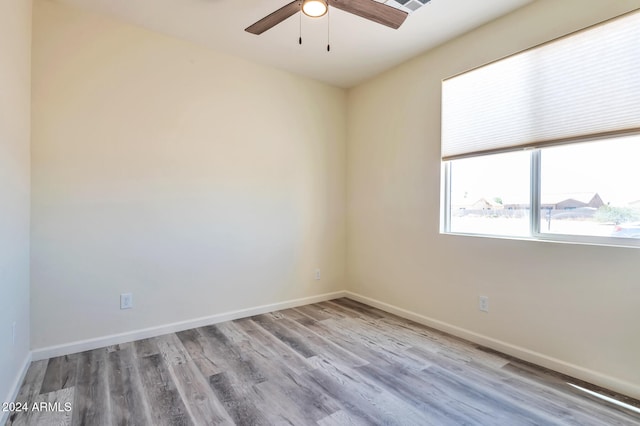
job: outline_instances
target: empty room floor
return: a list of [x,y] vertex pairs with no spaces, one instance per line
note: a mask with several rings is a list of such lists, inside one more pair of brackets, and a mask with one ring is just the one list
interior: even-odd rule
[[[55,411],[29,411],[12,413],[8,425],[70,424],[79,425],[205,425],[216,424],[260,425],[369,425],[373,424],[396,425],[640,425],[640,414],[604,401],[568,384],[597,389],[590,385],[515,359],[348,299],[336,300],[295,308],[51,359],[33,362],[18,395],[17,402],[47,402]],[[640,407],[639,401],[608,393],[634,407]]]

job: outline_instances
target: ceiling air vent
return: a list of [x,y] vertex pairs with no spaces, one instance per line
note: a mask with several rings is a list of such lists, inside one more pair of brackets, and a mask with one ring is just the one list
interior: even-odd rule
[[430,2],[432,0],[385,0],[387,1],[381,0],[377,1],[384,3],[389,6],[402,10],[409,13],[413,12]]

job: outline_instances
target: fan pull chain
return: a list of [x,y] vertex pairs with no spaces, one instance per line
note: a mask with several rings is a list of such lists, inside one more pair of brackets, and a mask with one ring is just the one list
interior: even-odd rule
[[331,7],[327,6],[327,52],[330,52],[330,8]]
[[301,26],[302,28],[302,11],[300,11],[299,14],[299,45],[302,45]]

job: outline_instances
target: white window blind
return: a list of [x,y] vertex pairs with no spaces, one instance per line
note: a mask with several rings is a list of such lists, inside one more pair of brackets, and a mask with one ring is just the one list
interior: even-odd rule
[[600,136],[640,130],[640,12],[635,12],[517,54],[443,81],[442,88],[442,156],[444,160],[521,148],[569,142],[580,138]]

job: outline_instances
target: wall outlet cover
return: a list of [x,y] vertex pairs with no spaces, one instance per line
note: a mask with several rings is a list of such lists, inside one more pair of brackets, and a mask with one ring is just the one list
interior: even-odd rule
[[480,296],[479,299],[479,310],[483,312],[488,312],[489,310],[489,301],[487,296]]
[[122,293],[120,296],[120,309],[129,309],[133,308],[133,304],[132,293]]

